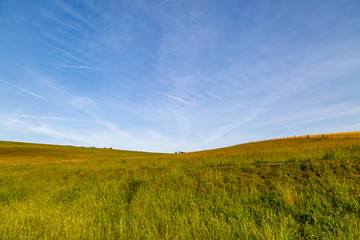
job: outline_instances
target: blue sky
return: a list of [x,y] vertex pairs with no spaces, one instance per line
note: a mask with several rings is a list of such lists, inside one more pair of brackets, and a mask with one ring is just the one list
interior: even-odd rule
[[287,136],[360,130],[360,2],[356,0],[332,1],[139,1],[30,1],[0,1],[0,139],[4,140],[85,146],[110,147],[121,149],[163,152],[191,151],[223,147],[253,141]]

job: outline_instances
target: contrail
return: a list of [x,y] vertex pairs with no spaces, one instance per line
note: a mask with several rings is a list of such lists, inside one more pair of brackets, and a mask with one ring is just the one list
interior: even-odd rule
[[182,103],[192,106],[193,106],[195,105],[181,98],[174,96],[164,93],[160,92],[154,90],[154,92],[158,93],[159,94],[173,99]]
[[84,66],[70,65],[61,65],[59,66],[65,68],[69,68],[84,69],[91,69],[98,70],[102,70],[103,68],[92,67],[88,66]]
[[0,116],[17,117],[27,118],[40,119],[58,120],[69,121],[84,122],[95,123],[93,122],[98,123],[94,121],[85,120],[70,118],[59,117],[45,116],[37,116],[21,114],[0,114]]
[[4,80],[0,79],[2,81],[8,84],[13,87],[18,89],[21,90],[21,91],[33,96],[34,96],[43,100],[47,99],[46,98],[35,93],[30,91],[18,86],[8,82]]

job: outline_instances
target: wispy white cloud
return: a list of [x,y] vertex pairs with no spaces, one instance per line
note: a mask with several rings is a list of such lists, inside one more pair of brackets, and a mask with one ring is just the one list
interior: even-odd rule
[[17,118],[28,118],[38,120],[48,120],[65,121],[78,122],[89,123],[93,123],[101,125],[107,128],[117,135],[129,138],[131,135],[121,130],[113,123],[105,121],[96,121],[87,120],[72,118],[61,117],[47,116],[38,116],[22,114],[0,114],[0,116],[6,117]]
[[12,85],[17,88],[25,93],[26,93],[33,96],[43,100],[47,99],[46,98],[35,93],[30,91],[18,86]]
[[[59,59],[63,59],[63,61],[67,61],[71,60],[80,64],[87,65],[87,59],[81,51],[81,49],[75,47],[68,44],[70,46],[63,47],[62,39],[58,37],[52,36],[55,34],[46,34],[50,40],[58,42],[52,45],[52,50],[53,48],[54,55],[57,55]],[[76,54],[73,53],[76,52]]]
[[209,143],[217,141],[220,138],[224,136],[237,128],[242,126],[247,123],[256,118],[257,114],[255,114],[246,117],[242,119],[227,125],[225,125],[219,128],[218,130],[211,134],[207,136],[204,140],[204,142],[208,142]]
[[97,121],[96,123],[102,124],[102,125],[106,127],[110,130],[115,134],[125,138],[131,138],[132,136],[126,132],[121,130],[113,123],[109,122]]
[[60,65],[60,67],[67,68],[83,69],[88,69],[99,70],[103,70],[103,68],[93,67],[89,66],[85,66],[71,65]]
[[26,89],[16,85],[8,82],[4,80],[0,79],[0,81],[4,82],[13,87],[27,94],[38,98],[44,100],[46,100],[46,98],[35,93]]
[[154,92],[167,97],[182,103],[190,106],[195,106],[194,104],[187,101],[179,97],[178,97],[168,94],[157,91],[154,91]]
[[89,20],[86,15],[85,15],[80,11],[75,9],[70,5],[69,5],[63,1],[57,1],[56,3],[60,8],[61,9],[69,15],[73,17],[75,19],[83,24],[87,25],[87,27],[93,28],[94,24],[93,22],[89,21]]
[[[237,16],[230,14],[236,5],[226,3],[215,7],[205,1],[156,1],[152,3],[145,1],[100,2],[90,1],[77,4],[60,0],[55,3],[31,4],[21,16],[21,21],[11,23],[16,31],[8,31],[4,44],[8,46],[12,42],[4,68],[3,79],[17,79],[13,90],[30,96],[25,103],[22,96],[7,94],[1,95],[1,102],[8,102],[0,107],[2,113],[27,113],[0,115],[2,133],[8,130],[8,123],[14,124],[12,134],[26,136],[26,129],[32,129],[34,139],[55,139],[59,142],[85,141],[91,144],[116,144],[141,150],[173,149],[183,145],[185,151],[228,144],[236,144],[250,135],[262,138],[262,134],[276,135],[282,132],[303,131],[309,126],[318,126],[332,121],[334,128],[342,124],[339,119],[344,118],[343,126],[355,125],[360,112],[345,112],[356,108],[359,102],[357,97],[360,60],[359,55],[359,39],[354,23],[360,16],[354,5],[348,5],[340,11],[336,11],[336,4],[318,5],[322,10],[313,8],[313,4],[303,4],[298,10],[285,3],[278,12],[274,6],[251,3],[236,10]],[[23,10],[19,4],[8,4],[10,19],[16,19]],[[36,36],[37,44],[13,41],[22,35],[32,40]],[[26,67],[36,71],[40,76],[27,74]],[[30,20],[31,30],[25,29],[23,23]],[[22,131],[18,130],[21,122],[25,124]],[[334,108],[337,103],[345,104]],[[50,78],[45,78],[40,75],[45,74]],[[38,10],[30,11],[33,6]]]
[[45,135],[49,137],[62,139],[66,139],[74,141],[78,143],[91,145],[91,139],[90,139],[86,136],[81,135],[68,131],[56,130],[53,128],[49,126],[43,125],[39,125],[41,126],[30,126],[30,128],[29,128],[32,132],[39,133]]
[[[38,139],[49,139],[44,143],[65,144],[71,144],[81,146],[111,147],[126,150],[158,151],[159,152],[164,151],[166,148],[169,153],[179,149],[173,147],[178,144],[166,137],[159,132],[152,130],[146,130],[141,134],[137,136],[133,136],[119,129],[114,123],[106,122],[93,122],[94,123],[104,126],[106,128],[94,128],[94,127],[82,129],[77,128],[76,126],[81,126],[82,124],[67,128],[58,124],[54,124],[47,120],[77,121],[83,123],[91,122],[91,121],[70,118],[54,117],[45,117],[28,115],[6,114],[0,114],[0,125],[6,126],[6,132],[12,132],[21,133],[20,141],[29,141],[36,142],[37,136],[41,137]],[[27,136],[32,135],[32,140],[28,140]],[[11,140],[17,141],[16,138]]]
[[46,116],[38,116],[22,114],[0,114],[0,116],[8,117],[25,118],[37,119],[42,120],[40,119],[49,120],[55,120],[66,121],[83,122],[93,123],[97,123],[96,121],[92,121],[79,119],[71,118],[60,117]]
[[278,129],[288,128],[292,127],[310,123],[315,122],[332,119],[345,116],[348,115],[359,115],[360,113],[360,107],[355,108],[351,109],[344,110],[343,111],[344,107],[342,108],[339,106],[335,106],[337,107],[327,109],[324,111],[317,111],[313,110],[312,113],[313,113],[313,117],[309,118],[309,113],[305,114],[303,114],[303,118],[299,119],[297,119],[293,122],[291,123],[287,122],[276,129]]

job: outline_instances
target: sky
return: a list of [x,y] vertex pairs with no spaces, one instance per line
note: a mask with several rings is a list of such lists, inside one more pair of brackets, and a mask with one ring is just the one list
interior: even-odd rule
[[359,0],[296,1],[256,1],[192,1],[122,0],[46,1],[0,0],[0,140],[82,146],[109,147],[119,149],[157,152],[194,151],[224,147],[248,142],[289,136],[350,131],[360,131],[360,4]]

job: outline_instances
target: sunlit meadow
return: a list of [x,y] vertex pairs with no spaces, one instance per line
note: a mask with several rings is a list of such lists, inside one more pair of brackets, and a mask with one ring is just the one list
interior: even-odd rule
[[227,148],[190,153],[170,154],[121,151],[117,150],[6,142],[0,142],[0,239],[360,239],[360,133],[346,133],[334,135],[306,136],[244,144]]

